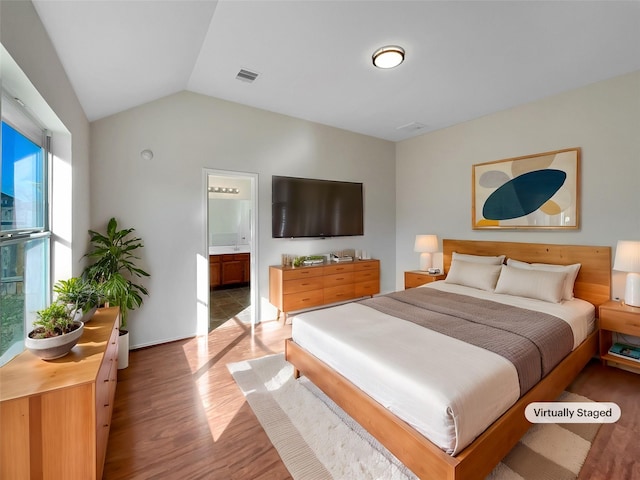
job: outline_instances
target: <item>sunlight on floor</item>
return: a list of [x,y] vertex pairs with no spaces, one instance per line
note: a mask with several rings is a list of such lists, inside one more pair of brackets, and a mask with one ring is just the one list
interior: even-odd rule
[[263,322],[255,332],[251,327],[250,287],[214,289],[210,294],[210,304],[209,333],[189,340],[183,346],[183,351],[188,363],[193,382],[203,409],[206,413],[207,420],[212,439],[217,442],[240,413],[246,403],[245,397],[234,381],[230,382],[231,376],[226,364],[238,361],[242,358],[255,357],[276,353],[263,340],[279,333],[285,327],[278,321]]

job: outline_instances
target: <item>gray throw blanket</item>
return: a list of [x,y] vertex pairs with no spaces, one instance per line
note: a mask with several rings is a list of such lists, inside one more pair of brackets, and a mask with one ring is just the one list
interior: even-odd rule
[[361,301],[360,303],[385,313],[417,324],[438,332],[496,353],[507,359],[517,368],[520,386],[520,396],[525,393],[550,371],[572,350],[574,341],[571,327],[563,320],[551,315],[477,298],[440,291],[429,288],[414,288]]

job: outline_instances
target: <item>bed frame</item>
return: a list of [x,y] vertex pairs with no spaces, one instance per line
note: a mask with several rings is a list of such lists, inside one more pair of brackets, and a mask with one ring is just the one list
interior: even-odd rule
[[[525,418],[524,411],[529,403],[537,401],[552,401],[565,389],[597,352],[597,329],[543,379],[529,391],[467,447],[455,456],[448,455],[403,421],[390,412],[346,379],[290,339],[286,340],[285,349],[286,360],[294,365],[296,376],[303,374],[322,390],[377,439],[405,465],[421,479],[464,480],[485,478],[527,431],[531,425]],[[448,273],[453,252],[480,255],[494,255],[505,254],[509,258],[530,262],[561,264],[582,263],[575,285],[574,295],[597,306],[610,299],[611,277],[611,247],[600,247],[504,242],[494,242],[444,239],[443,243],[444,269]]]

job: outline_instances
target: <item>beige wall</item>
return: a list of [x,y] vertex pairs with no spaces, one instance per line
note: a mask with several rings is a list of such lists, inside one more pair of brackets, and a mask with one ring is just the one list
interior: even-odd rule
[[[303,254],[323,253],[342,248],[365,249],[382,262],[382,290],[391,291],[395,285],[395,148],[393,143],[189,92],[182,92],[91,123],[91,189],[93,226],[101,229],[111,216],[116,216],[123,227],[134,227],[145,242],[144,267],[153,275],[146,283],[151,294],[141,309],[131,313],[129,325],[134,346],[146,345],[193,335],[198,328],[198,320],[208,301],[207,291],[197,296],[198,261],[206,255],[206,195],[204,191],[203,174],[205,168],[258,174],[258,240],[257,259],[261,320],[275,319],[275,310],[268,302],[268,266],[280,263],[282,253]],[[273,174],[365,182],[365,236],[324,240],[271,239],[271,178]],[[149,148],[155,153],[151,161],[141,160],[140,151]]]
[[[402,271],[417,268],[419,255],[412,251],[415,234],[433,233],[446,238],[540,242],[615,246],[618,240],[631,239],[640,240],[640,72],[636,72],[511,109],[398,143],[396,148],[397,206],[396,214],[397,268],[396,287],[402,287]],[[471,230],[471,172],[473,164],[579,146],[582,152],[581,229],[568,231],[505,231]],[[614,274],[614,295],[621,295],[619,274]]]

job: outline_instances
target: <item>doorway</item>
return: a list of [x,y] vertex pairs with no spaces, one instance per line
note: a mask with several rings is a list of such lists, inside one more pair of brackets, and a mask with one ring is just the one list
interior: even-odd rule
[[207,221],[206,229],[209,264],[209,332],[229,322],[238,322],[254,325],[258,317],[256,296],[258,291],[256,268],[257,183],[257,174],[216,170],[206,170],[206,189]]

